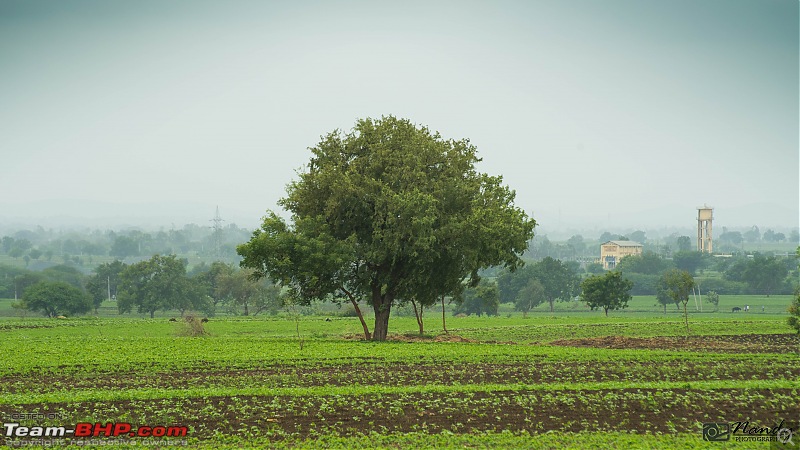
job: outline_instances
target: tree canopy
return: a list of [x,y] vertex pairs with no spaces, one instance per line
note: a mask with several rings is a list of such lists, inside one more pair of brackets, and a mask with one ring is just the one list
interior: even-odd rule
[[542,289],[543,300],[548,302],[552,313],[555,301],[566,301],[570,300],[579,293],[580,279],[575,268],[571,266],[570,262],[566,262],[549,257],[545,257],[540,261],[530,264],[519,270],[513,271],[506,271],[498,277],[498,285],[501,302],[512,302],[516,303],[520,294],[529,284],[532,279],[537,279]]
[[[475,147],[466,140],[447,140],[425,127],[419,127],[406,120],[388,116],[378,120],[364,119],[357,122],[353,131],[347,134],[335,131],[326,135],[311,151],[313,156],[303,172],[287,188],[287,195],[279,203],[292,214],[290,224],[271,212],[249,242],[238,247],[242,266],[252,268],[257,276],[268,276],[290,288],[292,294],[305,301],[343,294],[357,307],[357,300],[365,297],[375,312],[374,340],[385,340],[391,308],[396,301],[414,299],[423,304],[431,304],[439,297],[457,290],[467,278],[473,286],[478,282],[478,270],[494,265],[517,266],[535,227],[535,221],[513,204],[515,193],[502,184],[502,177],[480,173],[475,168],[478,159]],[[366,337],[370,333],[361,317]]]
[[120,313],[130,312],[135,305],[139,313],[149,313],[152,319],[156,310],[178,309],[182,313],[187,310],[208,310],[210,305],[203,289],[189,279],[186,275],[186,263],[173,255],[164,256],[154,255],[151,259],[127,266],[119,273],[119,284],[118,307]]
[[89,297],[85,292],[69,283],[62,281],[41,281],[27,288],[22,299],[25,308],[34,311],[39,311],[49,317],[56,317],[63,314],[81,314],[91,311],[92,305]]
[[621,272],[616,271],[608,272],[603,275],[594,275],[584,280],[581,284],[581,296],[584,302],[593,310],[598,308],[602,308],[608,317],[608,310],[616,310],[626,308],[631,298],[630,291],[633,286],[633,282],[627,279],[623,278]]

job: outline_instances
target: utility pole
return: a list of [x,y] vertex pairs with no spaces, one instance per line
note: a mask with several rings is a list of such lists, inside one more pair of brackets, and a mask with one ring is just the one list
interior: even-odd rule
[[212,241],[214,256],[218,258],[220,257],[221,253],[222,236],[223,232],[222,223],[224,221],[221,217],[219,212],[219,208],[217,205],[215,215],[213,219],[210,219],[213,223]]

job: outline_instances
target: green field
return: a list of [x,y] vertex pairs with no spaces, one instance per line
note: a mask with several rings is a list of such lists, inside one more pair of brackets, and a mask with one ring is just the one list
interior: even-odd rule
[[[211,317],[202,337],[187,337],[185,322],[120,316],[54,319],[10,317],[0,321],[3,357],[0,361],[0,416],[23,427],[72,426],[78,423],[129,423],[134,427],[186,427],[186,436],[166,438],[123,437],[132,441],[114,447],[125,448],[155,443],[162,448],[289,448],[768,448],[766,442],[704,442],[703,423],[744,422],[763,427],[800,418],[800,340],[786,324],[788,297],[722,297],[719,312],[691,312],[689,337],[681,317],[673,309],[662,315],[651,297],[637,297],[628,310],[602,314],[560,303],[556,314],[536,311],[527,317],[504,310],[499,317],[447,317],[449,336],[441,333],[441,317],[435,309],[425,312],[427,333],[419,338],[414,317],[394,317],[390,323],[391,341],[380,344],[357,339],[362,328],[355,317],[302,316],[298,324],[284,316],[247,318]],[[107,446],[118,438],[100,436],[70,443]],[[4,437],[8,446],[20,446],[32,437]],[[730,313],[730,305],[751,304],[750,313]],[[8,300],[3,300],[0,312],[10,308]]]

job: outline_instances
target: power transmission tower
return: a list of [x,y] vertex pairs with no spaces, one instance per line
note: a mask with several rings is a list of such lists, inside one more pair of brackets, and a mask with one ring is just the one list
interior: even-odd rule
[[218,258],[221,256],[221,249],[223,232],[222,223],[224,221],[221,217],[219,212],[219,208],[217,205],[215,215],[213,219],[210,220],[213,222],[212,242],[213,250],[213,255]]

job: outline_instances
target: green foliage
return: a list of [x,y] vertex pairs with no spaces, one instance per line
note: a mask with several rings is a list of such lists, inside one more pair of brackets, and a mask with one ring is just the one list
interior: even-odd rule
[[22,298],[23,304],[26,309],[33,311],[40,311],[45,315],[52,318],[61,315],[83,314],[91,310],[91,303],[88,295],[81,290],[66,282],[60,281],[41,281],[29,287],[25,292]]
[[593,262],[588,264],[587,264],[585,269],[587,273],[592,274],[600,274],[604,272],[603,266],[601,263]]
[[533,308],[544,302],[546,299],[545,289],[537,278],[531,278],[525,286],[519,291],[515,300],[515,309],[522,312],[526,315]]
[[312,149],[313,157],[298,181],[292,182],[280,204],[292,213],[292,224],[288,225],[274,213],[270,213],[248,243],[238,247],[243,266],[253,269],[257,276],[267,276],[291,289],[296,296],[306,302],[334,294],[344,294],[353,302],[358,298],[367,298],[375,314],[374,340],[385,340],[391,308],[398,301],[414,299],[423,305],[430,305],[442,296],[460,291],[463,279],[469,278],[473,286],[478,280],[478,270],[496,265],[516,266],[532,235],[535,222],[513,204],[515,193],[501,184],[503,179],[476,172],[474,165],[479,161],[475,148],[466,140],[446,140],[424,127],[417,127],[408,121],[389,116],[378,120],[367,119],[358,121],[352,134],[343,135],[337,131],[327,135]]
[[698,269],[703,268],[707,260],[707,254],[696,251],[678,251],[673,256],[673,261],[676,268],[687,272],[691,275],[694,276]]
[[656,253],[650,251],[646,251],[639,255],[632,255],[621,259],[616,266],[616,270],[625,273],[636,273],[650,275],[659,275],[673,266]]
[[500,298],[503,303],[512,302],[516,303],[520,293],[533,279],[537,280],[543,289],[544,298],[549,304],[552,313],[555,301],[568,301],[578,294],[580,279],[574,266],[546,256],[540,261],[526,266],[516,271],[506,271],[498,277],[498,287],[500,294]]
[[797,288],[793,300],[788,309],[790,316],[786,322],[800,334],[800,288]]
[[751,292],[758,293],[762,293],[768,296],[774,293],[791,293],[788,281],[786,279],[789,271],[783,259],[773,256],[768,256],[758,253],[751,258],[740,258],[733,262],[725,273],[725,278],[734,281],[747,283]]
[[139,242],[128,236],[117,236],[110,248],[109,255],[121,259],[131,256],[136,256],[140,254]]
[[705,291],[714,291],[723,295],[743,295],[749,293],[749,289],[747,284],[743,282],[731,281],[722,278],[700,277],[695,278],[700,287]]
[[[623,277],[633,282],[633,287],[631,291],[632,295],[656,295],[658,290],[658,282],[661,276],[657,275],[649,275],[631,272],[624,272]],[[627,257],[622,260],[627,259],[631,257]]]
[[691,238],[688,236],[679,236],[676,241],[678,252],[690,252],[692,247]]
[[60,281],[68,283],[79,289],[83,289],[84,279],[84,275],[81,271],[74,267],[66,265],[58,265],[49,267],[41,271],[41,273],[48,281]]
[[116,296],[119,288],[119,278],[126,265],[118,260],[112,262],[100,264],[95,270],[93,275],[87,278],[86,289],[90,294],[92,298],[94,308],[97,310],[102,302],[111,296]]
[[221,273],[217,281],[216,296],[223,299],[228,299],[232,304],[243,308],[243,315],[248,316],[252,311],[254,315],[265,311],[274,315],[284,305],[280,293],[280,288],[265,280],[260,280],[253,276],[252,270],[242,269],[237,271]]
[[118,307],[120,314],[130,312],[135,305],[139,313],[149,313],[152,318],[156,310],[164,310],[175,309],[184,312],[189,310],[208,311],[209,307],[208,299],[202,287],[192,282],[186,275],[185,263],[173,255],[166,256],[154,255],[151,259],[127,266],[119,274],[120,282],[118,300]]
[[612,271],[605,274],[592,276],[584,280],[581,284],[581,296],[584,302],[593,310],[598,308],[602,308],[607,316],[609,310],[625,309],[631,298],[630,291],[633,286],[633,282],[622,277],[622,273],[617,271]]
[[484,314],[495,317],[498,313],[499,301],[499,294],[496,284],[482,280],[476,287],[466,289],[463,294],[463,298],[455,310],[453,314],[463,314],[480,316]]
[[714,311],[717,311],[719,306],[719,301],[720,297],[718,293],[715,291],[708,291],[705,296],[706,297],[706,301],[714,305]]
[[689,300],[689,296],[696,285],[694,280],[690,273],[684,270],[677,269],[673,269],[663,274],[660,282],[659,293],[668,297],[676,304],[680,303],[683,304],[684,315],[687,334],[689,333],[688,316],[687,305]]

